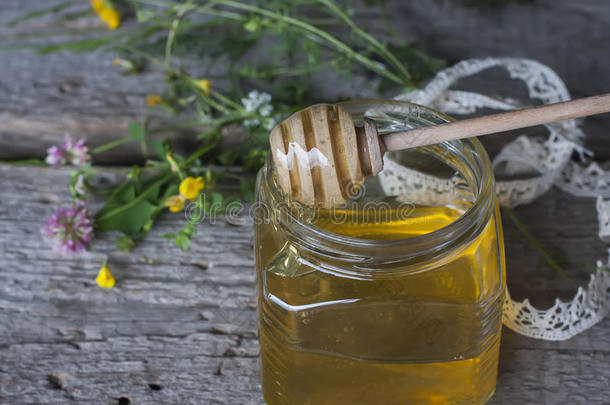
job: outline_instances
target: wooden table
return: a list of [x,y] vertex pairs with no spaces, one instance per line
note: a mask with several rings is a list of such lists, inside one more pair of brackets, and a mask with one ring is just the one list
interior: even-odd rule
[[[43,221],[55,205],[68,204],[68,169],[0,165],[0,404],[262,404],[254,300],[254,282],[251,226],[235,227],[221,220],[200,225],[191,250],[183,253],[161,236],[182,227],[184,219],[180,214],[165,214],[143,243],[128,255],[115,251],[113,234],[96,235],[96,251],[107,256],[118,286],[104,291],[94,283],[101,259],[91,252],[73,258],[53,252],[42,235]],[[388,11],[401,35],[419,42],[425,50],[450,61],[493,55],[518,55],[541,60],[557,70],[577,97],[608,91],[605,79],[608,65],[606,48],[609,16],[607,1],[565,2],[546,0],[482,10],[466,7],[461,2],[388,0]],[[143,117],[146,93],[162,93],[164,86],[160,72],[125,77],[112,64],[113,55],[97,53],[40,55],[18,48],[0,54],[0,159],[43,157],[47,147],[62,140],[66,132],[85,137],[92,147],[125,135],[127,123]],[[606,319],[585,333],[565,342],[542,342],[503,330],[498,387],[490,404],[610,404],[610,319]],[[546,197],[514,212],[546,248],[565,257],[562,264],[572,279],[562,281],[547,265],[510,222],[505,221],[509,287],[515,299],[530,298],[540,309],[551,306],[555,297],[571,299],[579,285],[586,285],[596,259],[607,259],[606,246],[597,239],[597,218],[593,199],[576,198],[552,190]],[[103,25],[92,15],[71,25],[44,18],[13,26],[5,25],[13,19],[62,0],[1,0],[0,5],[0,37],[2,44],[58,42],[57,30],[65,29],[86,31]],[[354,82],[316,80],[311,90],[323,99],[335,96],[344,98],[372,96],[368,79],[355,77]],[[603,158],[609,157],[607,117],[586,120],[587,145]],[[127,146],[96,157],[96,163],[131,165],[139,146]],[[172,134],[178,150],[192,148],[192,134]],[[357,13],[366,22],[383,21],[372,7]],[[105,167],[103,176],[109,183],[117,180],[125,170]],[[479,85],[504,94],[497,80],[484,79]],[[211,73],[221,78],[222,65]],[[499,146],[486,145],[493,154]],[[201,260],[210,263],[204,271]]]
[[[252,236],[251,226],[237,227],[221,219],[200,225],[191,250],[182,253],[161,236],[182,226],[184,220],[181,214],[166,214],[142,244],[129,254],[118,253],[114,247],[112,234],[98,234],[95,247],[100,254],[108,255],[109,265],[117,279],[117,286],[109,291],[99,288],[94,282],[101,260],[90,252],[71,258],[54,252],[41,234],[44,219],[56,204],[67,204],[68,169],[61,169],[0,165],[0,404],[57,404],[61,403],[140,404],[262,404],[255,311]],[[505,328],[503,332],[498,387],[491,404],[608,404],[610,400],[610,319],[606,319],[588,331],[566,342],[545,342],[523,337]],[[604,246],[596,239],[596,216],[592,199],[573,198],[552,190],[550,197],[514,211],[544,244],[566,252],[566,267],[573,279],[568,282],[549,275],[547,268],[534,269],[538,256],[533,247],[521,241],[512,224],[506,223],[509,288],[518,299],[530,295],[537,306],[549,305],[555,296],[573,296],[578,284],[586,284],[586,275],[596,258],[604,257]],[[114,182],[125,171],[108,168],[101,181]],[[202,260],[210,264],[203,270]]]

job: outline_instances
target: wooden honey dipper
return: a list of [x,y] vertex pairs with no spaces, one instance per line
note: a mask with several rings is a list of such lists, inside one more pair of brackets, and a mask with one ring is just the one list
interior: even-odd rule
[[317,104],[295,113],[276,126],[270,133],[270,143],[277,182],[287,195],[305,205],[330,208],[341,204],[348,200],[368,176],[374,176],[383,169],[383,153],[448,141],[500,132],[574,118],[610,112],[610,93],[580,99],[441,124],[379,135],[375,123],[365,117],[363,127],[355,127],[351,116],[342,106],[327,104]]

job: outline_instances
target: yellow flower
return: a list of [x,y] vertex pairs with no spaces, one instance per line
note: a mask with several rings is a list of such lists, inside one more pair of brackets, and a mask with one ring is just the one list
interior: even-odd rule
[[192,201],[198,196],[200,192],[204,187],[205,184],[202,177],[192,178],[194,177],[187,177],[180,183],[179,189],[181,196]]
[[199,86],[206,96],[209,95],[211,88],[211,84],[209,80],[207,79],[201,79],[194,82]]
[[105,1],[103,0],[91,0],[91,5],[95,12],[99,14],[100,13],[106,8]]
[[156,94],[148,94],[146,98],[146,104],[151,107],[153,107],[162,103],[162,98],[160,95]]
[[204,187],[205,183],[202,177],[192,178],[194,177],[187,177],[180,183],[179,190],[180,194],[169,197],[165,202],[165,206],[169,208],[171,212],[178,212],[184,209],[187,200],[194,201]]
[[181,211],[184,207],[186,202],[186,199],[181,195],[176,195],[169,197],[165,202],[165,206],[169,208],[171,212],[177,212]]
[[97,285],[103,288],[111,288],[115,286],[115,280],[112,274],[106,264],[104,264],[101,268],[96,278]]
[[121,21],[121,17],[120,13],[113,8],[112,4],[105,0],[91,0],[91,6],[96,13],[98,14],[99,18],[107,24],[110,30],[114,30],[120,25]]

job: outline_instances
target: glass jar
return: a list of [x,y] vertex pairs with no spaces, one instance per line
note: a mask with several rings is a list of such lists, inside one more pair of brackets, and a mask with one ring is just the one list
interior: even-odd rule
[[[367,179],[355,197],[343,206],[330,210],[308,208],[286,198],[276,182],[270,160],[259,173],[255,211],[255,238],[262,375],[264,397],[268,405],[413,404],[483,404],[493,395],[496,381],[505,280],[503,240],[499,212],[495,198],[493,173],[488,156],[479,141],[473,138],[427,146],[391,154],[380,176]],[[357,126],[365,115],[374,120],[380,133],[446,122],[451,118],[427,108],[404,102],[369,100],[342,104],[352,115]]]

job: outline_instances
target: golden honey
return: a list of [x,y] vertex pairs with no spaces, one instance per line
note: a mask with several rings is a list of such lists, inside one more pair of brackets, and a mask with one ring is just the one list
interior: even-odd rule
[[[492,191],[483,188],[486,173],[479,173],[480,181],[465,172],[462,183],[472,182],[472,193],[455,193],[452,201],[439,205],[377,201],[371,204],[356,203],[334,210],[293,209],[294,205],[280,199],[271,171],[268,166],[260,173],[257,200],[266,210],[254,227],[259,296],[261,363],[264,398],[268,405],[413,404],[484,404],[495,390],[504,292],[503,243],[497,207]],[[480,154],[482,149],[477,141],[466,141],[464,148],[472,147]]]

